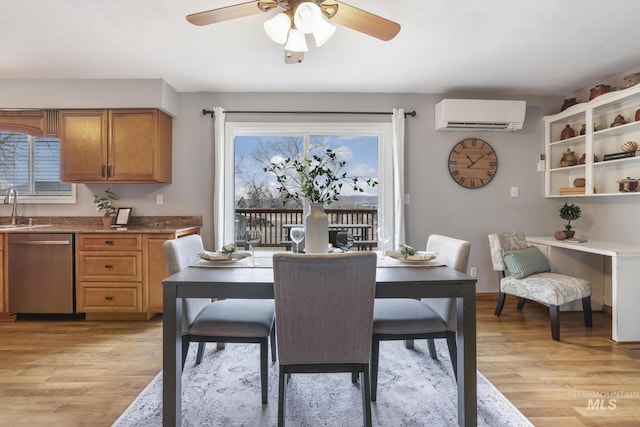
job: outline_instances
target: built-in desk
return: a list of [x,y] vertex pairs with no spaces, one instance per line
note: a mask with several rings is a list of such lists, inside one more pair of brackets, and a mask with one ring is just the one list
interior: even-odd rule
[[583,243],[577,243],[557,240],[553,237],[547,236],[529,236],[526,241],[539,247],[549,258],[552,270],[560,273],[564,273],[591,281],[593,287],[592,302],[592,310],[602,310],[603,305],[610,305],[612,310],[612,340],[619,342],[640,341],[640,281],[640,246],[622,243],[594,240],[589,240]]

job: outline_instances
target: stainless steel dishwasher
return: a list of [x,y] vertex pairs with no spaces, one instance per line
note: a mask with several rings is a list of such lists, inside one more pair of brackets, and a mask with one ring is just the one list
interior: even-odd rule
[[13,313],[36,314],[71,314],[75,313],[74,288],[74,244],[73,234],[43,233],[10,233],[8,237],[9,246],[8,253],[9,310]]

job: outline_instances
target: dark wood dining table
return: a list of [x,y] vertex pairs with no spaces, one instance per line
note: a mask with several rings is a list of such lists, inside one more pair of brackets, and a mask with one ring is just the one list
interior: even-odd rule
[[[182,390],[181,376],[182,324],[182,298],[236,298],[273,299],[273,273],[270,256],[260,258],[256,256],[257,266],[251,267],[250,263],[241,266],[206,268],[190,267],[163,279],[163,426],[181,426]],[[457,316],[457,382],[458,422],[459,426],[477,426],[476,325],[476,300],[475,289],[476,279],[449,267],[404,266],[395,269],[381,260],[377,269],[376,280],[376,298],[456,298]]]

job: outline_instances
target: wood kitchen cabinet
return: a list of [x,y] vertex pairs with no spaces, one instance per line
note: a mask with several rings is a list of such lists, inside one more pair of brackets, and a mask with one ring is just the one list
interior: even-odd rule
[[61,181],[72,182],[154,182],[170,183],[172,178],[171,156],[172,134],[172,120],[170,116],[156,109],[116,109],[112,110],[61,110],[59,114],[60,120],[61,157],[60,164]]
[[199,233],[199,228],[169,233],[80,233],[76,235],[76,311],[86,314],[88,320],[111,319],[148,319],[163,311],[162,280],[168,276],[163,249],[163,244],[166,240]]
[[163,244],[166,240],[182,237],[191,234],[199,234],[199,228],[185,232],[181,232],[162,234],[144,234],[142,238],[143,244],[144,285],[144,301],[145,311],[149,313],[162,313],[163,309],[163,291],[161,281],[168,276],[167,268],[164,257]]
[[4,235],[0,235],[0,320],[10,318],[14,318],[7,314],[8,310],[7,298],[8,292],[8,286],[5,286],[7,283],[4,276],[5,271],[4,267],[5,263],[4,242],[6,234],[2,234]]
[[76,235],[76,311],[86,313],[87,319],[96,319],[103,318],[98,314],[133,313],[143,313],[142,280],[142,240],[140,234],[97,233],[82,233]]

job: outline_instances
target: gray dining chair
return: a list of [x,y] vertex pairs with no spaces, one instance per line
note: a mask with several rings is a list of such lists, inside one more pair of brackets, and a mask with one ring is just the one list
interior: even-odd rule
[[[276,362],[275,335],[274,321],[275,315],[274,300],[231,299],[211,301],[211,299],[186,298],[182,299],[182,362],[183,368],[190,342],[198,342],[196,365],[201,362],[206,342],[229,343],[260,343],[260,360],[262,403],[267,405],[268,387],[268,340],[271,341],[272,362]],[[168,273],[173,274],[187,267],[197,260],[204,249],[201,235],[189,235],[181,238],[164,241],[163,246]]]
[[589,281],[559,273],[552,272],[546,256],[535,246],[529,246],[524,233],[519,231],[510,231],[488,234],[493,269],[498,273],[499,287],[499,297],[495,311],[496,317],[501,315],[507,293],[519,297],[517,309],[522,310],[527,299],[549,306],[551,334],[553,341],[560,341],[560,328],[559,309],[561,305],[581,299],[585,326],[591,329],[592,325],[591,294],[593,290]]
[[369,363],[371,347],[373,308],[376,285],[376,254],[372,252],[355,252],[336,254],[275,254],[273,258],[275,299],[277,323],[279,367],[279,389],[278,426],[285,426],[286,383],[292,373],[327,373],[342,372],[357,373],[361,378],[362,407],[365,426],[372,426],[370,399]]
[[[413,348],[413,339],[427,339],[429,352],[432,359],[437,359],[434,339],[442,338],[446,339],[454,374],[457,377],[456,312],[456,301],[452,298],[431,299],[427,298],[420,300],[405,298],[382,299],[375,299],[371,361],[371,397],[374,402],[377,398],[377,386],[379,363],[379,341],[396,340],[405,340],[406,348]],[[470,242],[442,235],[433,234],[428,237],[427,250],[437,252],[436,261],[462,272],[466,272],[470,250]]]

